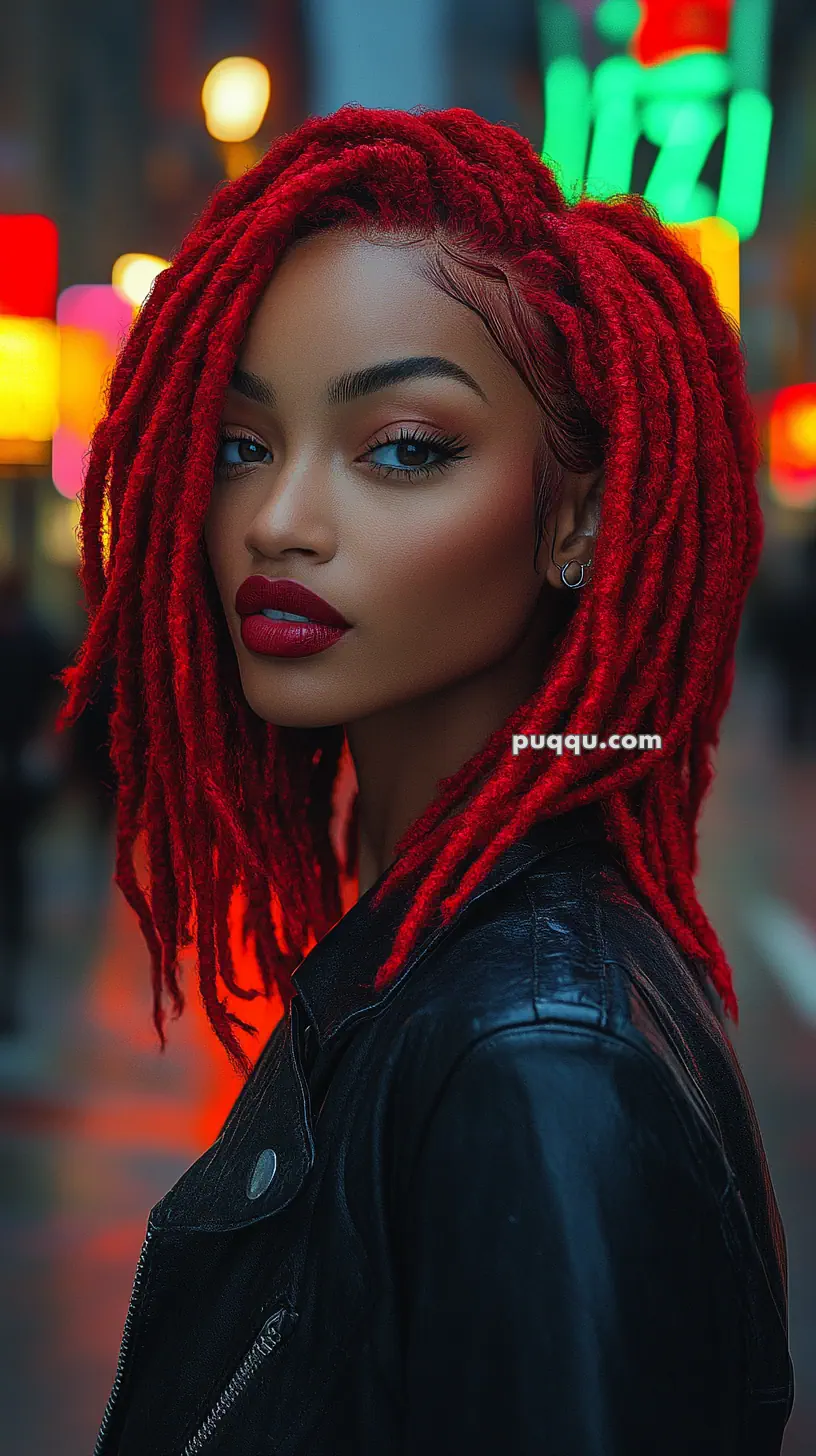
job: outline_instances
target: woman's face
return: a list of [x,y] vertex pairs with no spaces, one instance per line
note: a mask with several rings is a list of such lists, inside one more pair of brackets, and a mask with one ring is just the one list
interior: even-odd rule
[[[421,245],[395,246],[333,231],[303,239],[286,252],[253,314],[238,361],[241,372],[263,379],[272,403],[258,403],[231,384],[223,407],[222,428],[233,440],[219,445],[214,486],[205,526],[205,543],[234,644],[246,700],[261,719],[280,725],[317,727],[350,722],[438,691],[500,663],[530,630],[545,580],[533,570],[534,524],[533,460],[541,422],[537,402],[471,310],[438,291],[417,272]],[[304,657],[266,655],[245,645],[234,597],[248,575],[297,581],[322,597],[351,625],[329,648]],[[421,375],[335,401],[329,398],[330,381],[385,362],[438,357],[471,378]]]

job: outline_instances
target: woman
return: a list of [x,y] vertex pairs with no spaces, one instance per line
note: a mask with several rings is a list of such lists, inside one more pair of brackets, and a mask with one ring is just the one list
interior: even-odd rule
[[[731,682],[740,612],[761,545],[756,442],[737,333],[719,309],[708,276],[638,197],[567,205],[550,172],[521,135],[460,108],[419,114],[346,106],[277,140],[255,168],[218,191],[141,310],[112,379],[107,412],[94,437],[82,509],[83,579],[92,618],[63,718],[76,714],[106,654],[118,666],[112,749],[119,785],[117,882],[137,912],[152,954],[155,1025],[164,1046],[162,989],[181,1011],[178,950],[194,936],[202,997],[216,1033],[248,1078],[218,1139],[152,1210],[96,1456],[439,1454],[778,1453],[792,1401],[784,1237],[750,1100],[723,1024],[738,1011],[727,960],[694,892],[695,827]],[[232,964],[227,913],[240,886],[266,996],[280,992],[286,1012],[252,1068],[233,1028],[251,1032],[216,989],[250,1000]],[[144,831],[150,890],[137,882],[133,845]],[[340,804],[345,745],[355,774],[353,803]],[[357,872],[358,898],[343,915],[343,875]]]

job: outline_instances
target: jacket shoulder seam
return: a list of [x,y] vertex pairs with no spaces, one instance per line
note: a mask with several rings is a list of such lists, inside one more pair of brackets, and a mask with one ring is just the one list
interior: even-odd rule
[[665,1074],[658,1058],[645,1047],[607,1025],[578,1023],[570,1020],[568,1007],[565,1014],[545,1020],[512,1023],[491,1030],[473,1039],[461,1048],[442,1078],[422,1122],[406,1187],[410,1186],[434,1117],[451,1083],[464,1064],[478,1055],[487,1055],[495,1043],[536,1036],[543,1040],[556,1035],[575,1039],[576,1044],[602,1040],[616,1047],[648,1070],[653,1078],[665,1092],[692,1158],[698,1182],[720,1206],[731,1185],[730,1171],[726,1163],[724,1169],[726,1181],[721,1191],[712,1187],[698,1153],[688,1120]]

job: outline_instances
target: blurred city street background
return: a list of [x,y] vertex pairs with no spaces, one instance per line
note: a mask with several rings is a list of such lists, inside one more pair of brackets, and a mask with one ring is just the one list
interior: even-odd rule
[[[560,167],[565,183],[644,192],[668,221],[683,227],[740,324],[765,454],[760,476],[767,540],[739,642],[737,680],[702,821],[700,896],[732,960],[741,1021],[730,1032],[752,1094],[787,1235],[796,1398],[783,1456],[816,1453],[816,183],[816,8],[790,0],[431,0],[30,0],[0,13],[0,888],[0,1456],[90,1456],[109,1391],[148,1210],[215,1137],[240,1085],[207,1024],[189,975],[187,1007],[161,1055],[151,1021],[149,958],[134,915],[114,884],[113,774],[106,750],[110,683],[67,735],[52,733],[61,690],[51,679],[71,658],[84,630],[76,541],[82,461],[117,341],[214,187],[253,163],[275,136],[349,101],[388,107],[464,105],[515,127]],[[614,75],[634,89],[637,132],[619,136],[603,107]],[[260,1049],[280,1009],[251,1004]],[[243,59],[238,93],[253,104],[229,114],[233,58]],[[686,132],[671,131],[680,95]]]

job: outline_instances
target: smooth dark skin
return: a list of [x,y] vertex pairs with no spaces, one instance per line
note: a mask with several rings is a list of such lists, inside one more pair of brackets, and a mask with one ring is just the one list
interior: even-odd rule
[[[359,894],[391,864],[398,839],[436,796],[438,781],[455,773],[542,681],[552,629],[553,589],[562,593],[561,566],[592,561],[602,471],[565,476],[560,503],[545,521],[545,538],[533,568],[535,529],[532,462],[539,433],[539,405],[474,312],[442,293],[417,273],[423,245],[368,239],[346,228],[301,239],[285,253],[251,318],[237,364],[268,381],[277,396],[275,409],[227,391],[222,426],[251,436],[257,445],[223,447],[218,458],[245,463],[240,474],[216,478],[205,524],[205,543],[232,637],[247,703],[264,721],[291,726],[345,725],[360,794]],[[242,642],[234,595],[246,576],[296,579],[323,597],[353,625],[336,644],[310,657],[286,659],[252,653]],[[406,356],[440,355],[469,371],[487,399],[459,381],[443,378],[414,379],[344,404],[326,403],[326,382],[337,375]],[[433,446],[372,445],[415,428],[427,434],[464,437],[464,456],[442,470],[413,479],[378,473],[371,462],[410,470],[441,459]]]

